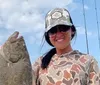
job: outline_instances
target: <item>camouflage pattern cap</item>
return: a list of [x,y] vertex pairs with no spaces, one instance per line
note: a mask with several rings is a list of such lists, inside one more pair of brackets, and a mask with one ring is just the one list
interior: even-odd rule
[[73,24],[70,19],[71,18],[69,13],[66,9],[62,8],[56,8],[48,12],[46,17],[45,24],[46,32],[48,32],[48,30],[49,30],[53,27],[57,25],[63,25],[72,26]]

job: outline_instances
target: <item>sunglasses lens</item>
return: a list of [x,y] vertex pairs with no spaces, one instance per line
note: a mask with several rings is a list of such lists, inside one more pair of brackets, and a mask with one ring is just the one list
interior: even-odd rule
[[52,35],[58,32],[58,31],[61,32],[65,32],[69,30],[70,28],[70,26],[59,25],[57,26],[56,26],[49,30],[48,33],[50,35]]
[[60,26],[59,29],[60,32],[65,32],[69,30],[71,28],[67,26]]
[[54,27],[48,31],[49,35],[53,35],[53,34],[57,33],[57,29],[58,28]]

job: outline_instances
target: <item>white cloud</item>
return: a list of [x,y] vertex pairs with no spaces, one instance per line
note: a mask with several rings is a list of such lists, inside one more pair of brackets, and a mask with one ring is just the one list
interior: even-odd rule
[[21,31],[25,32],[29,32],[36,29],[37,31],[37,29],[41,30],[39,29],[44,27],[43,26],[42,24],[45,24],[43,23],[44,19],[42,15],[39,11],[41,11],[42,8],[46,8],[46,9],[54,7],[59,7],[59,6],[63,7],[73,2],[71,1],[73,0],[61,0],[63,1],[59,0],[58,1],[50,0],[43,0],[41,3],[40,0],[20,0],[22,1],[18,0],[2,0],[4,1],[0,1],[0,13],[1,13],[0,15],[2,19],[4,24],[5,24],[5,28],[10,30],[12,29]]
[[43,29],[43,20],[41,15],[40,14],[36,14],[28,15],[30,14],[23,15],[20,13],[16,13],[14,14],[11,16],[10,16],[6,25],[6,28],[10,30],[10,29],[19,30],[21,32],[29,32],[34,31],[41,30],[42,27]]
[[37,0],[29,0],[29,2],[33,3],[34,7],[39,8],[48,8],[59,7],[63,7],[69,5],[71,3],[72,3],[73,0],[56,0],[58,1],[54,0],[41,0],[43,1]]
[[[0,30],[3,29],[1,30],[6,30],[7,35],[4,35],[7,38],[9,34],[10,34],[16,30],[23,34],[23,33],[27,35],[27,33],[32,34],[29,36],[31,40],[30,41],[30,42],[34,42],[34,40],[39,39],[40,39],[43,34],[42,33],[44,30],[44,25],[45,27],[44,20],[45,20],[44,17],[44,13],[48,12],[46,11],[52,8],[59,7],[65,7],[70,4],[73,3],[73,0],[56,0],[58,1],[54,0],[41,0],[43,1],[37,0],[8,0],[10,1],[6,0],[0,0]],[[35,35],[36,37],[34,39],[30,37],[30,36],[34,36]],[[1,37],[4,38],[5,38],[5,37]],[[2,35],[1,33],[0,35]],[[2,38],[1,40],[3,40]]]

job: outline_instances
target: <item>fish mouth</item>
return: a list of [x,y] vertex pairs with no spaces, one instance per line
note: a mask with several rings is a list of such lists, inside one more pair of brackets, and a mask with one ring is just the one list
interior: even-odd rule
[[12,43],[13,43],[23,38],[23,36],[19,36],[19,32],[17,31],[15,31],[11,36],[11,38],[10,36],[8,40]]

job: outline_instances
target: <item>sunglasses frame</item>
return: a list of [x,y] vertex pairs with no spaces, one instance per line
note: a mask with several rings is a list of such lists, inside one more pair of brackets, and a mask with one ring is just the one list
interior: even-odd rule
[[64,25],[59,25],[52,27],[48,32],[49,35],[53,35],[57,33],[58,31],[61,32],[67,32],[70,28],[70,26]]

